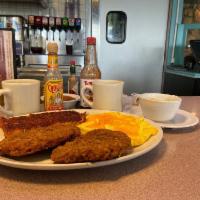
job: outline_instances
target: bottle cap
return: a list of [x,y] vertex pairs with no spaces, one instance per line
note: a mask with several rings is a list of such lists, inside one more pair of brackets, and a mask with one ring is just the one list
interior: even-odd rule
[[76,64],[75,60],[71,60],[70,63],[70,65],[75,65]]
[[87,37],[87,45],[96,45],[96,38],[94,37]]
[[58,46],[56,42],[49,42],[47,46],[48,53],[51,54],[52,53],[53,54],[57,54],[58,52]]

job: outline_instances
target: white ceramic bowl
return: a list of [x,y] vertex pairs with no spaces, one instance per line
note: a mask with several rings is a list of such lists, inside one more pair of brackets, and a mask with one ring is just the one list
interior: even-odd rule
[[181,104],[181,100],[182,101],[180,97],[173,95],[164,94],[158,93],[145,93],[140,95],[139,96],[139,104],[140,104],[143,115],[145,117],[152,120],[157,121],[167,121],[173,119]]
[[76,108],[75,107],[77,103],[80,99],[80,96],[78,95],[66,93],[65,92],[63,96],[65,96],[62,98],[66,98],[64,97],[67,96],[74,98],[71,100],[69,100],[65,101],[65,100],[63,101],[64,107],[64,109]]
[[[71,100],[65,100],[63,101],[64,107],[64,109],[68,109],[75,108],[75,107],[77,103],[80,99],[80,96],[78,95],[66,93],[65,94],[64,92],[63,97],[64,95],[63,100],[65,96],[68,96],[74,98]],[[41,101],[44,101],[44,96],[41,96]]]

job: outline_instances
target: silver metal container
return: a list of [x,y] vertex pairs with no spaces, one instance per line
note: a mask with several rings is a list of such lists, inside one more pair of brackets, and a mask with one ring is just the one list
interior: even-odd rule
[[11,28],[15,29],[15,40],[20,41],[24,41],[24,32],[25,22],[25,18],[21,16],[7,15],[4,16],[2,15],[0,16],[1,26],[3,28]]

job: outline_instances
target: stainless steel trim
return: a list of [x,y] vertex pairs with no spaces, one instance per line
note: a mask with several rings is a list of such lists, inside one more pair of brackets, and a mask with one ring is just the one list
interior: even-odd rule
[[[161,88],[161,92],[165,91],[164,90],[165,75],[165,71],[167,67],[168,56],[168,52],[167,50],[169,47],[169,43],[170,27],[172,15],[173,2],[171,1],[169,1],[168,6],[168,14],[167,25],[166,34],[165,49],[164,57],[163,68],[162,77]],[[172,59],[171,60],[172,62]]]
[[175,55],[175,48],[177,36],[178,24],[180,8],[179,9],[180,5],[180,0],[178,0],[177,3],[177,7],[176,14],[177,12],[176,17],[176,24],[174,33],[174,37],[172,50],[171,59],[171,63],[174,63],[175,57],[174,59]]
[[[37,55],[31,54],[29,55],[25,55],[25,66],[38,65],[45,65],[46,68],[48,57],[48,55]],[[59,56],[58,58],[59,66],[64,65],[69,65],[67,64],[71,61],[69,60],[75,59],[77,64],[83,66],[84,64],[84,55],[80,56],[70,56],[62,55],[64,56]]]
[[35,77],[44,77],[44,74],[40,73],[20,73],[19,72],[18,77],[32,77],[30,78]]
[[85,0],[85,29],[86,39],[87,37],[92,35],[92,8],[91,10],[92,4],[92,0]]
[[[39,66],[35,67],[29,67],[17,68],[18,75],[22,76],[23,75],[35,76],[40,75],[38,76],[44,75],[47,70],[45,66]],[[66,75],[69,76],[70,74],[70,66],[60,66],[59,69],[62,75]],[[76,75],[80,77],[81,67],[80,65],[76,65]]]
[[31,73],[36,72],[41,72],[41,73],[46,71],[46,69],[42,67],[43,68],[26,67],[22,67],[24,68],[18,68],[17,71],[20,72],[33,72]]
[[96,47],[97,51],[97,55],[99,55],[98,53],[100,50],[99,51],[100,47],[100,18],[99,14],[100,14],[99,12],[100,0],[90,0],[92,1],[91,10],[92,13],[91,14],[92,19],[91,22],[92,26],[91,31],[92,36],[95,37],[96,37],[97,43]]
[[[44,77],[45,74],[39,73],[30,73],[32,74],[28,73],[20,73],[19,72],[18,77],[22,77],[20,78],[24,77],[28,77],[32,78],[37,77]],[[63,74],[62,72],[62,76],[65,77],[69,77],[69,73],[65,74],[67,73]]]

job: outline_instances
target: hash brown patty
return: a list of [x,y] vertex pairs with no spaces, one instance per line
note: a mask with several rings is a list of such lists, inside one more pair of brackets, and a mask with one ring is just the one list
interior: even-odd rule
[[80,130],[79,128],[75,126],[70,124],[57,123],[46,127],[42,127],[27,129],[22,130],[24,129],[14,131],[13,134],[8,137],[4,138],[0,143],[0,154],[6,155],[14,157],[18,157],[28,155],[44,150],[55,147],[66,142],[67,141],[71,140],[78,136],[80,136]]
[[56,163],[72,163],[92,161],[101,161],[113,159],[127,154],[131,152],[132,150],[131,141],[129,137],[124,133],[119,131],[113,131],[105,129],[96,129],[98,130],[93,130],[81,136],[70,142],[66,142],[64,146],[59,146],[53,150],[52,154],[51,155],[51,159]]

